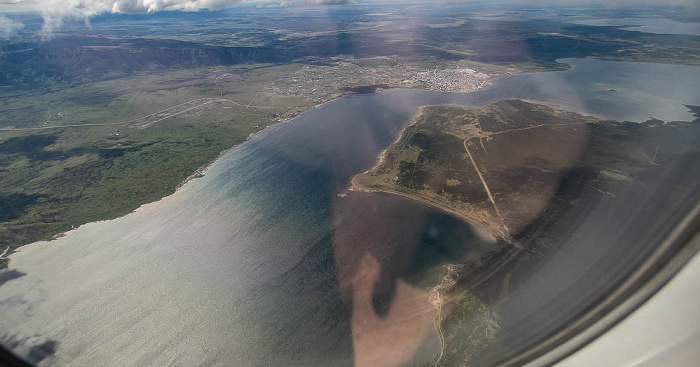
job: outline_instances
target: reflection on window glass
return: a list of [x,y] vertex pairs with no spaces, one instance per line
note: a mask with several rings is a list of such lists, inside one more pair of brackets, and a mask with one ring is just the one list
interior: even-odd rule
[[297,366],[466,366],[521,365],[572,338],[620,304],[684,247],[684,242],[669,244],[673,233],[692,230],[681,226],[700,201],[700,45],[698,7],[687,1],[652,1],[631,8],[627,2],[439,1],[85,1],[76,4],[53,1],[0,3],[0,345],[34,366],[116,365]]

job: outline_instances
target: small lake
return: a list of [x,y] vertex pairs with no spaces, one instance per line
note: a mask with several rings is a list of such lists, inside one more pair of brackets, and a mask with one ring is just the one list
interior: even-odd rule
[[[466,242],[466,256],[478,257],[494,249],[475,235],[471,226],[431,207],[399,197],[377,194],[353,194],[340,198],[354,175],[370,167],[380,152],[392,143],[423,105],[447,104],[480,105],[507,98],[524,98],[557,104],[573,110],[620,120],[643,121],[650,117],[666,120],[689,120],[693,117],[682,104],[699,104],[700,67],[566,59],[574,68],[565,72],[523,74],[504,77],[488,88],[471,94],[444,93],[413,90],[392,90],[380,93],[345,97],[305,113],[284,124],[273,126],[227,153],[207,170],[205,177],[190,182],[174,194],[119,219],[87,224],[55,241],[32,244],[12,255],[11,269],[4,271],[0,288],[0,339],[24,355],[31,354],[48,365],[196,365],[200,364],[286,366],[292,361],[300,365],[353,365],[349,302],[344,297],[337,266],[339,215],[345,223],[367,223],[368,233],[348,234],[386,263],[400,264],[402,255],[424,246],[420,238],[426,230],[444,234],[444,242]],[[416,359],[429,361],[436,351],[436,335],[429,334]],[[374,226],[385,207],[401,209],[381,226]],[[339,207],[352,209],[340,214]]]
[[575,24],[598,26],[614,26],[624,30],[635,31],[646,33],[659,34],[676,34],[700,36],[700,23],[694,22],[680,22],[664,18],[619,18],[615,19],[585,19],[574,21]]

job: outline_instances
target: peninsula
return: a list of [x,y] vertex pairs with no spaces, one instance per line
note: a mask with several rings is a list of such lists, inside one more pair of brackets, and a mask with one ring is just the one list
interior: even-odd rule
[[[665,123],[656,119],[641,123],[609,121],[565,111],[549,105],[521,100],[502,100],[483,107],[425,106],[396,142],[383,153],[375,166],[353,178],[351,190],[393,193],[430,204],[451,212],[487,230],[499,239],[500,250],[483,259],[445,265],[443,282],[432,291],[441,313],[435,325],[442,339],[442,350],[449,351],[431,365],[448,366],[485,358],[491,351],[496,353],[503,337],[495,309],[487,305],[494,305],[533,263],[550,255],[553,249],[575,236],[580,224],[590,213],[607,212],[634,204],[637,198],[651,197],[659,177],[669,176],[679,183],[689,180],[693,173],[682,170],[683,162],[695,161],[699,154],[692,141],[698,134],[698,121]],[[610,218],[606,227],[624,226],[625,217]],[[671,192],[660,195],[675,195]]]

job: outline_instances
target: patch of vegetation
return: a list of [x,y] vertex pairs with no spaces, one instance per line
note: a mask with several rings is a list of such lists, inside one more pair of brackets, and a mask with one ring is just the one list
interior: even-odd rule
[[0,222],[4,222],[17,219],[22,216],[26,209],[36,203],[41,196],[42,195],[33,194],[29,195],[21,193],[13,193],[7,194],[0,195]]
[[[60,233],[88,222],[110,219],[127,214],[143,204],[157,200],[174,192],[175,188],[200,167],[213,160],[222,151],[242,142],[252,133],[280,120],[280,116],[290,116],[312,105],[312,101],[281,97],[257,95],[259,90],[289,71],[287,66],[268,69],[248,66],[228,71],[227,79],[214,83],[214,70],[196,69],[138,78],[119,79],[58,89],[45,95],[35,90],[31,96],[7,96],[2,102],[9,112],[0,121],[13,128],[0,130],[0,249],[9,248],[8,255],[23,244],[50,239]],[[22,115],[29,110],[38,111],[40,116],[54,116],[48,121],[26,119],[22,123],[9,117]],[[257,104],[274,107],[250,108],[236,100],[247,103],[257,98]],[[92,100],[86,97],[96,91],[102,96]],[[163,110],[145,119],[138,118]],[[3,258],[0,267],[7,266],[7,261]],[[190,103],[202,98],[211,98],[201,102]],[[218,96],[223,100],[207,102]],[[183,104],[180,109],[168,109]],[[87,98],[73,98],[83,95]]]
[[374,93],[381,89],[388,89],[390,85],[384,84],[377,84],[373,85],[367,85],[351,87],[344,87],[340,89],[344,92],[348,92],[354,94],[369,94]]
[[[578,115],[556,110],[548,106],[515,100],[498,102],[482,108],[466,108],[451,106],[433,106],[425,107],[415,123],[406,129],[398,142],[387,150],[384,161],[368,173],[356,176],[354,182],[358,187],[399,193],[424,200],[455,212],[490,229],[497,235],[507,236],[507,228],[516,218],[508,218],[508,210],[501,210],[502,219],[490,200],[480,174],[484,176],[497,202],[510,202],[530,185],[533,192],[543,188],[532,183],[531,176],[546,175],[547,169],[555,177],[559,171],[551,171],[553,160],[562,159],[549,157],[541,162],[517,162],[517,169],[504,158],[517,154],[515,150],[523,150],[520,155],[527,158],[529,154],[548,154],[536,150],[544,143],[552,143],[553,139],[573,140],[566,136],[575,129],[575,125],[585,124],[595,120]],[[533,142],[531,148],[515,141],[525,139]],[[487,156],[490,150],[494,154],[489,161]],[[546,181],[548,177],[541,177],[537,182]],[[542,128],[531,133],[530,129]]]
[[[232,120],[211,113],[202,119],[204,123],[192,124],[186,119],[178,119],[147,129],[121,128],[119,139],[109,139],[110,131],[106,129],[94,129],[78,132],[68,129],[56,133],[58,141],[41,149],[32,144],[25,150],[0,155],[4,163],[0,168],[0,205],[2,209],[0,219],[0,246],[14,249],[27,243],[50,238],[55,234],[92,221],[109,219],[129,213],[140,205],[171,194],[176,186],[200,166],[214,158],[221,151],[243,141],[256,125],[272,123],[271,116],[252,114]],[[75,134],[82,135],[82,148],[71,147]],[[11,139],[43,140],[39,134]]]
[[430,366],[463,366],[478,365],[477,361],[482,352],[488,347],[493,347],[497,334],[500,329],[497,316],[491,309],[473,294],[468,292],[448,295],[454,300],[446,306],[446,315],[441,322],[441,328],[443,340],[443,356],[438,360],[431,362]]

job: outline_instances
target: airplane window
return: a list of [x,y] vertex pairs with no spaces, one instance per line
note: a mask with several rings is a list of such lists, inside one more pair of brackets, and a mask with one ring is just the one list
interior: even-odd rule
[[485,366],[556,365],[616,325],[661,289],[697,252],[700,241],[694,240],[700,220],[700,8],[694,1],[567,1],[505,0],[481,1],[291,0],[20,0],[0,2],[0,316],[0,364],[50,366]]

